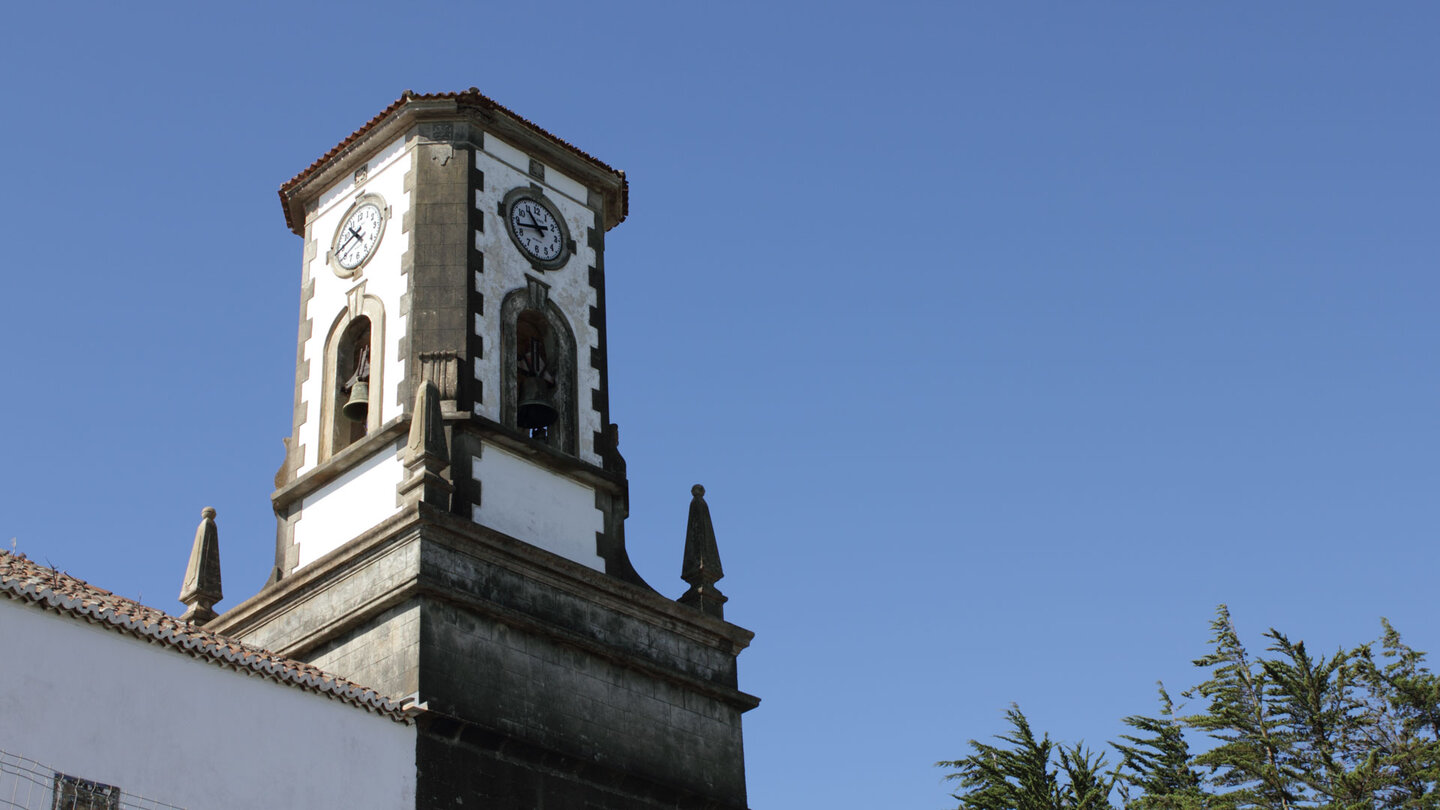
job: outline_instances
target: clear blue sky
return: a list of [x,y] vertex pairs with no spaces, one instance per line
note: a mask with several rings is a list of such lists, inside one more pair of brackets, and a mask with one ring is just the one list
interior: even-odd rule
[[1324,649],[1373,637],[1387,615],[1418,648],[1440,651],[1437,557],[1440,139],[1440,7],[1432,3],[707,3],[349,3],[339,4],[26,4],[9,9],[0,37],[3,94],[0,309],[8,445],[0,471],[0,540],[102,586],[172,610],[201,506],[218,508],[227,606],[259,588],[274,554],[270,486],[290,426],[301,241],[285,228],[275,188],[406,90],[480,90],[629,174],[632,214],[607,240],[612,408],[632,476],[631,555],[644,577],[675,597],[690,484],[705,483],[726,568],[727,617],[758,634],[741,661],[741,686],[765,699],[745,720],[751,806],[938,810],[951,803],[932,761],[962,756],[966,739],[998,733],[1011,700],[1059,738],[1100,743],[1118,733],[1121,716],[1153,710],[1153,682],[1193,685],[1214,605],[1228,601],[1253,647],[1271,624]]

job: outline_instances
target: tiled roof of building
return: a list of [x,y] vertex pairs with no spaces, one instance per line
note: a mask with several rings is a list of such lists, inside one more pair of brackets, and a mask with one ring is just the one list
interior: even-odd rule
[[329,673],[311,665],[204,629],[175,617],[97,587],[65,573],[33,562],[21,554],[0,551],[0,596],[85,621],[219,665],[336,699],[402,723],[410,723],[410,716],[401,705],[378,692]]
[[417,93],[407,90],[395,101],[279,188],[279,193],[289,227],[299,233],[298,223],[292,221],[289,207],[286,203],[289,193],[326,163],[375,128],[388,116],[411,100],[419,101],[452,99],[461,104],[499,112],[521,124],[532,131],[598,168],[618,176],[621,181],[621,215],[613,225],[623,221],[628,214],[628,182],[623,171],[616,169],[537,125],[479,92],[476,87],[460,92],[434,93]]

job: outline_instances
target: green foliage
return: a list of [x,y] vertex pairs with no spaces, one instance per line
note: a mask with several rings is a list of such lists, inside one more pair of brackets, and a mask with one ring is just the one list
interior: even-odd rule
[[[1122,735],[1123,743],[1111,743],[1122,757],[1122,769],[1127,772],[1121,784],[1122,798],[1126,807],[1135,810],[1166,810],[1201,806],[1202,793],[1200,776],[1190,767],[1192,757],[1184,737],[1181,721],[1175,717],[1173,702],[1162,683],[1158,687],[1161,710],[1160,717],[1131,716],[1124,719],[1125,724],[1147,736]],[[1128,799],[1132,789],[1142,791],[1136,800]]]
[[1440,782],[1440,679],[1424,667],[1425,654],[1407,647],[1388,621],[1382,620],[1384,631],[1379,641],[1381,662],[1377,662],[1370,644],[1364,648],[1355,665],[1357,679],[1365,691],[1363,739],[1367,752],[1365,775],[1374,777],[1367,784],[1375,797],[1374,806],[1382,808],[1416,808],[1440,806],[1436,785]]
[[[1108,772],[1103,754],[1055,743],[1044,733],[1038,738],[1017,706],[1006,712],[1012,731],[998,737],[998,746],[971,741],[972,754],[960,760],[938,763],[961,788],[954,796],[962,810],[1104,810],[1117,797],[1124,810],[1369,810],[1440,810],[1440,678],[1428,671],[1424,654],[1408,647],[1387,620],[1377,641],[1317,656],[1275,628],[1264,634],[1269,643],[1263,656],[1252,656],[1242,643],[1227,608],[1221,604],[1211,625],[1210,651],[1193,662],[1206,673],[1203,680],[1183,694],[1199,704],[1195,713],[1181,716],[1163,685],[1159,687],[1160,715],[1126,717],[1123,722],[1134,731],[1111,743],[1120,765]],[[1193,754],[1187,733],[1195,736],[1201,750]]]
[[1271,807],[1287,810],[1295,799],[1294,772],[1287,765],[1281,751],[1287,745],[1267,693],[1270,687],[1264,669],[1252,660],[1238,637],[1226,607],[1222,604],[1211,624],[1213,652],[1193,662],[1198,667],[1211,667],[1211,677],[1185,693],[1186,697],[1199,697],[1210,702],[1206,712],[1185,718],[1189,726],[1206,733],[1218,744],[1195,758],[1195,764],[1209,769],[1211,783],[1220,789],[1227,802],[1237,807]]
[[956,769],[945,778],[958,782],[964,791],[953,795],[966,810],[1099,810],[1112,807],[1108,799],[1116,776],[1104,774],[1104,757],[1090,752],[1080,744],[1067,748],[1052,743],[1047,734],[1037,740],[1025,716],[1016,705],[1005,713],[1013,729],[1009,734],[996,736],[1005,746],[995,746],[971,740],[972,754],[960,760],[939,762],[936,766]]

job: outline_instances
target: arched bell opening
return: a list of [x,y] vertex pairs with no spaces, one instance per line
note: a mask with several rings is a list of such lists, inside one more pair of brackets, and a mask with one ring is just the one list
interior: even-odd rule
[[546,302],[539,308],[534,307],[529,290],[517,290],[509,295],[502,306],[503,340],[502,423],[529,438],[569,454],[576,455],[575,348],[573,333],[556,307]]
[[321,407],[321,444],[319,460],[323,462],[377,429],[381,422],[381,375],[382,367],[380,350],[383,327],[383,312],[377,299],[366,296],[358,313],[352,316],[348,308],[337,316],[326,341],[323,397]]
[[336,452],[366,436],[370,403],[371,360],[370,356],[371,326],[369,319],[363,316],[351,322],[342,335],[338,347],[335,380],[337,387],[333,394],[335,401],[341,403],[339,418],[334,420],[335,434],[332,452]]
[[516,428],[529,433],[531,438],[546,441],[551,427],[560,416],[556,400],[557,382],[552,363],[556,355],[553,338],[543,317],[532,309],[519,313],[516,328],[516,355],[514,359],[517,379]]

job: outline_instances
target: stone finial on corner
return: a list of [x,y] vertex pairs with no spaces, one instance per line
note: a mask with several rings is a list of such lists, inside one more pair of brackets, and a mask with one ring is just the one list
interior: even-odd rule
[[203,625],[216,617],[213,606],[223,598],[218,541],[218,531],[215,521],[216,509],[207,506],[202,511],[202,519],[197,529],[179,599],[187,608],[180,618],[191,623]]
[[691,586],[677,601],[691,606],[709,615],[723,619],[723,605],[728,599],[715,587],[715,583],[724,576],[709,510],[704,498],[705,488],[697,483],[692,488],[693,499],[690,506],[685,543],[681,578]]
[[433,381],[428,380],[418,387],[412,412],[409,436],[403,459],[407,472],[405,479],[397,486],[397,494],[401,505],[422,502],[448,510],[450,496],[454,488],[453,484],[442,476],[441,471],[451,463],[445,434],[439,389]]

